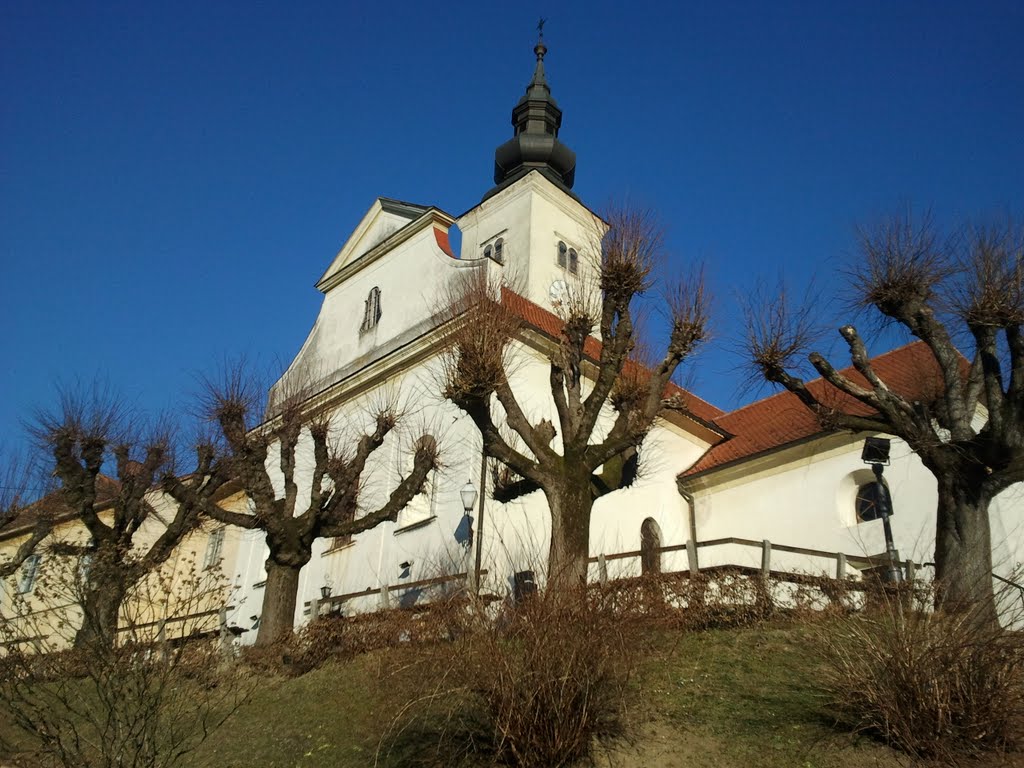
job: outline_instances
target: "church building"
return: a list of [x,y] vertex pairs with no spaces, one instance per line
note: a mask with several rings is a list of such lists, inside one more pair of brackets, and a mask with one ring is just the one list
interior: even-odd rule
[[[296,621],[299,625],[328,597],[332,608],[346,612],[430,599],[423,582],[463,575],[473,590],[504,596],[541,573],[546,561],[550,522],[544,495],[538,491],[507,502],[494,499],[495,462],[482,455],[482,441],[471,419],[440,394],[443,377],[443,303],[470,274],[484,273],[489,285],[503,285],[502,298],[523,321],[513,352],[512,384],[532,423],[554,414],[544,354],[560,335],[559,308],[567,293],[590,286],[605,222],[573,192],[577,156],[560,138],[562,115],[546,79],[544,40],[535,45],[535,73],[512,111],[513,136],[495,150],[493,183],[476,206],[456,217],[433,205],[377,198],[316,283],[324,298],[319,316],[295,359],[271,391],[271,402],[300,387],[314,392],[315,407],[331,409],[338,430],[359,434],[381,402],[397,403],[404,420],[377,453],[363,489],[365,507],[375,508],[410,466],[412,441],[427,431],[441,444],[441,465],[431,473],[424,491],[393,521],[343,540],[320,539],[302,575]],[[596,500],[590,536],[591,578],[613,577],[654,566],[665,571],[730,564],[763,565],[766,541],[775,545],[771,569],[836,574],[838,553],[845,553],[844,576],[858,578],[858,566],[886,551],[881,522],[870,519],[863,491],[874,479],[860,455],[866,435],[826,431],[796,398],[784,392],[728,413],[680,389],[687,410],[660,417],[639,451],[643,468],[635,482]],[[896,512],[891,523],[901,556],[923,567],[933,556],[936,481],[904,443],[894,438],[886,474]],[[244,532],[232,562],[225,563],[239,590],[234,624],[257,624],[267,551],[260,531]],[[1024,507],[1019,485],[993,504],[992,525],[997,569],[1008,572],[1024,558],[1023,518],[1010,512]],[[918,386],[928,351],[913,343],[878,358],[878,370],[896,390]],[[677,547],[661,556],[604,559],[597,556]],[[456,225],[463,235],[459,254],[453,251],[448,233]]]

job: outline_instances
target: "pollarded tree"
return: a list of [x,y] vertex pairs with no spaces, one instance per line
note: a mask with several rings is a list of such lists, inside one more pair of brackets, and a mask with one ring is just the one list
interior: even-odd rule
[[[701,273],[694,271],[692,279],[680,282],[666,298],[670,327],[665,354],[650,368],[637,364],[636,300],[654,286],[653,268],[663,258],[661,233],[649,213],[622,209],[607,214],[608,231],[595,249],[601,253],[594,261],[595,283],[570,291],[560,307],[558,338],[544,353],[557,425],[547,418],[531,423],[510,380],[515,361],[512,350],[523,325],[522,298],[505,288],[496,293],[482,274],[451,299],[447,310],[451,325],[443,394],[471,417],[483,436],[484,451],[522,479],[514,482],[514,494],[540,489],[546,497],[552,523],[547,578],[554,587],[575,585],[586,579],[592,506],[596,498],[618,484],[598,469],[627,464],[659,415],[669,410],[686,411],[687,404],[670,382],[680,363],[706,338],[709,306]],[[504,426],[513,433],[506,439]]]
[[[173,477],[174,458],[169,431],[161,426],[147,433],[138,426],[118,401],[98,390],[90,394],[62,392],[59,408],[39,414],[30,430],[50,457],[60,488],[48,498],[84,526],[89,537],[86,543],[58,542],[51,547],[57,554],[86,560],[88,564],[76,594],[83,616],[74,644],[81,649],[115,642],[120,611],[129,590],[165,562],[185,536],[199,526],[199,502],[212,496],[229,479],[216,460],[212,445],[198,446],[196,470],[183,478]],[[172,480],[193,490],[189,500],[178,504],[161,521],[150,501],[157,485]],[[152,541],[140,533],[146,525],[159,532]],[[116,471],[113,478],[101,473],[108,461]]]
[[[331,414],[323,410],[311,413],[306,410],[311,392],[305,387],[281,400],[264,424],[253,419],[259,397],[254,397],[252,380],[237,368],[227,374],[223,382],[208,387],[210,417],[216,422],[226,450],[225,460],[248,500],[249,512],[230,510],[210,497],[198,499],[195,489],[182,482],[165,484],[166,490],[179,501],[201,505],[206,515],[225,524],[264,531],[270,554],[266,564],[267,577],[256,645],[269,645],[286,639],[293,630],[300,571],[311,560],[313,543],[320,537],[347,537],[397,519],[398,515],[423,488],[437,461],[437,444],[431,435],[424,435],[416,441],[411,468],[379,508],[359,515],[360,490],[368,460],[398,424],[399,414],[393,404],[382,405],[373,416],[373,429],[343,448],[331,433]],[[309,489],[300,486],[300,476],[308,467],[311,477]]]
[[14,574],[52,529],[53,513],[52,505],[45,495],[35,503],[31,503],[30,476],[24,464],[15,458],[8,458],[0,454],[0,464],[3,468],[0,478],[0,534],[23,529],[27,534],[13,554],[0,562],[0,579],[4,579]]
[[[839,329],[861,381],[843,375],[817,351],[807,358],[828,384],[869,409],[868,415],[854,415],[813,391],[793,371],[808,343],[806,313],[787,314],[784,301],[774,300],[748,309],[748,353],[765,378],[793,392],[826,426],[887,433],[904,439],[938,481],[938,499],[935,558],[940,604],[954,609],[972,606],[994,617],[989,504],[998,493],[1024,479],[1024,337],[1020,334],[1024,313],[1024,242],[1014,226],[965,228],[958,237],[940,241],[930,221],[917,222],[906,216],[894,217],[860,236],[860,259],[850,273],[850,285],[857,305],[901,326],[926,344],[935,365],[919,374],[936,378],[936,395],[927,401],[909,398],[890,388],[874,371],[866,345],[853,324]],[[961,323],[972,351],[968,360],[953,342]]]

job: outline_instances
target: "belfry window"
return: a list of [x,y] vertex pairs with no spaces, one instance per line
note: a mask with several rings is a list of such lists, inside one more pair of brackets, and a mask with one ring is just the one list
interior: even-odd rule
[[566,245],[563,241],[559,241],[558,246],[557,258],[558,266],[564,269],[567,265],[567,257],[568,249]]
[[493,258],[497,263],[502,264],[504,263],[503,246],[503,238],[498,238],[494,244],[494,254]]
[[570,273],[575,274],[578,272],[578,255],[575,249],[570,248],[568,252],[568,268]]
[[363,321],[359,332],[367,332],[376,326],[381,316],[381,290],[377,287],[373,287],[368,296],[365,304]]
[[492,246],[489,243],[484,249],[484,258],[492,258],[493,256]]

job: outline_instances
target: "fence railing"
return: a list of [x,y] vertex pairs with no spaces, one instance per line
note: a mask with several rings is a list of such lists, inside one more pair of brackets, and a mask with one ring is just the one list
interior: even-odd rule
[[[860,570],[889,566],[889,556],[885,554],[870,556],[850,554],[775,543],[765,539],[759,541],[736,537],[725,537],[698,542],[689,540],[684,544],[610,554],[601,554],[589,558],[587,562],[597,565],[599,582],[606,584],[609,580],[607,563],[615,561],[641,558],[681,552],[686,551],[688,568],[683,573],[697,574],[702,570],[698,553],[702,549],[733,545],[755,548],[760,552],[760,573],[764,576],[781,577],[807,575],[804,571],[774,569],[772,561],[774,552],[794,554],[836,561],[833,572],[835,579],[845,581],[852,575],[847,569],[851,567]],[[907,581],[913,581],[922,565],[909,558],[898,563],[905,569]],[[750,568],[731,563],[730,567]]]
[[[314,618],[321,615],[341,612],[345,604],[353,600],[377,596],[379,609],[384,610],[393,607],[396,601],[402,607],[402,598],[406,595],[431,588],[451,584],[464,586],[467,593],[476,593],[476,570],[451,574],[447,574],[412,582],[404,582],[392,585],[383,585],[345,594],[312,600],[308,602],[310,616]],[[488,571],[484,569],[478,572],[480,577],[486,576]]]

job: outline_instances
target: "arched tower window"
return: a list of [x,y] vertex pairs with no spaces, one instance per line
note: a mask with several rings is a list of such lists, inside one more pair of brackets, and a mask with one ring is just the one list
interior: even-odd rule
[[558,266],[564,269],[567,265],[567,257],[568,249],[566,245],[563,241],[558,241],[557,260]]
[[489,243],[484,249],[484,257],[487,258],[492,258],[492,247]]
[[578,255],[575,249],[570,248],[568,252],[568,268],[570,273],[575,274],[578,272]]
[[497,263],[502,264],[504,263],[503,238],[498,238],[494,244],[494,259]]
[[379,288],[375,286],[371,290],[366,300],[364,311],[364,316],[362,324],[360,328],[360,332],[367,332],[376,326],[381,316],[381,292]]

